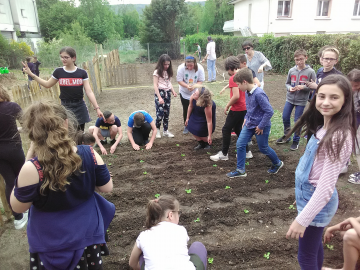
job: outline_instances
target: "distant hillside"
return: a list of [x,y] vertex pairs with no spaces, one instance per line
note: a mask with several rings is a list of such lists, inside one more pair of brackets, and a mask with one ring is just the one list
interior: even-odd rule
[[[120,4],[118,5],[111,5],[111,7],[117,15],[119,13],[121,9],[134,9],[140,14],[138,15],[142,15],[143,11],[144,8],[150,4]],[[200,4],[203,6],[205,5],[205,1],[201,1],[203,2],[185,2],[188,4]]]

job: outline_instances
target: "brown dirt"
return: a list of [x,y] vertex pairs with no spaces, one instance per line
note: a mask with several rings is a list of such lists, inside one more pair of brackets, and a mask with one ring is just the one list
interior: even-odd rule
[[[134,151],[125,138],[114,154],[103,157],[113,175],[114,189],[112,193],[103,196],[116,205],[116,215],[109,229],[109,247],[111,255],[104,259],[105,269],[129,269],[128,264],[129,257],[136,238],[144,228],[146,203],[157,194],[172,194],[179,200],[183,214],[180,219],[180,224],[186,227],[191,242],[200,241],[204,243],[208,251],[208,256],[215,259],[208,268],[212,270],[235,269],[255,269],[259,270],[278,269],[300,269],[297,262],[297,240],[286,240],[285,235],[290,224],[296,216],[296,210],[290,210],[288,206],[294,202],[294,173],[299,159],[304,148],[303,144],[297,152],[288,152],[288,145],[283,146],[271,145],[286,165],[277,175],[269,175],[266,171],[270,164],[269,160],[259,152],[256,145],[250,146],[255,157],[249,161],[247,178],[228,179],[224,174],[236,168],[235,138],[233,138],[229,154],[229,161],[212,162],[208,155],[217,153],[221,148],[221,129],[225,119],[222,107],[217,107],[217,122],[212,150],[207,151],[194,151],[195,141],[191,135],[182,135],[182,108],[179,97],[172,100],[169,130],[175,134],[175,138],[166,138],[156,139],[153,148],[149,150]],[[146,80],[147,87],[136,87],[105,91],[98,100],[101,107],[110,110],[121,119],[124,134],[128,116],[135,110],[144,109],[154,116],[155,112],[152,86]],[[26,269],[28,262],[26,236],[23,231],[13,231],[11,223],[7,223],[0,240],[0,269]],[[332,224],[351,216],[358,216],[359,201],[351,199],[359,195],[359,188],[346,182],[349,173],[340,177],[337,185],[340,198],[339,208]],[[265,78],[265,89],[274,108],[282,111],[284,103],[284,75],[267,74]],[[334,250],[325,249],[324,266],[342,267],[342,245],[340,237],[336,237],[332,242]],[[226,83],[219,82],[208,86],[215,92],[222,88]],[[144,75],[151,73],[154,65],[141,65]],[[266,252],[270,252],[270,260],[263,257]],[[355,171],[357,166],[352,164],[349,171]],[[191,195],[186,193],[185,189],[192,189]],[[194,222],[198,217],[201,222]],[[222,63],[218,63],[219,70]],[[225,189],[226,185],[232,188]]]

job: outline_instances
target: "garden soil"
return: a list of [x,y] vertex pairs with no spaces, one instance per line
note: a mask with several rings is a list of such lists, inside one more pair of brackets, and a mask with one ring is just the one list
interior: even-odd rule
[[[208,251],[208,257],[213,259],[213,263],[207,266],[212,270],[237,269],[277,270],[300,269],[297,262],[297,240],[286,240],[285,234],[297,214],[296,209],[290,209],[294,202],[294,174],[297,164],[305,146],[301,145],[298,151],[289,151],[289,144],[280,146],[270,143],[285,165],[275,176],[267,173],[270,163],[269,159],[260,153],[254,140],[251,147],[254,157],[248,161],[247,170],[248,176],[244,178],[228,179],[225,174],[236,168],[235,136],[233,137],[228,161],[213,162],[208,158],[222,149],[221,130],[226,117],[222,107],[217,107],[216,129],[211,150],[192,150],[196,143],[191,134],[183,135],[182,107],[179,97],[172,97],[169,129],[176,137],[156,139],[151,150],[134,151],[125,137],[114,153],[103,157],[113,175],[114,189],[112,193],[102,195],[116,205],[116,214],[109,228],[109,245],[110,256],[104,258],[104,269],[108,270],[130,269],[128,263],[130,254],[139,233],[144,230],[146,203],[157,194],[172,194],[179,200],[183,213],[179,222],[187,229],[190,239],[189,244],[197,240],[204,243]],[[153,88],[146,79],[143,84],[119,89],[107,89],[98,99],[101,109],[111,111],[121,119],[123,132],[126,138],[126,127],[128,116],[135,110],[143,109],[155,116]],[[0,270],[29,269],[29,260],[26,230],[14,231],[12,222],[8,222],[1,230],[0,247]],[[359,186],[347,183],[348,173],[340,177],[337,185],[340,199],[339,210],[331,223],[338,222],[350,216],[359,216]],[[273,74],[265,74],[265,90],[274,109],[282,110],[285,100],[285,76]],[[324,265],[341,268],[343,259],[341,238],[337,235],[331,243],[333,250],[324,244],[325,254]],[[221,76],[217,76],[218,82],[206,85],[215,92],[226,84]],[[151,78],[154,65],[142,65],[141,69],[145,78]],[[348,171],[355,171],[357,166],[353,163]],[[223,73],[221,62],[217,68]],[[268,259],[263,256],[270,252]],[[177,91],[175,79],[173,83]],[[93,120],[97,116],[92,113]],[[191,193],[185,192],[190,189]]]

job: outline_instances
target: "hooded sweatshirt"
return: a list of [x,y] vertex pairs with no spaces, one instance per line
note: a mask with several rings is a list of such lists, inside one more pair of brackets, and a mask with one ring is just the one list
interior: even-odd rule
[[305,106],[308,100],[311,89],[305,86],[305,88],[301,90],[292,92],[290,92],[290,88],[293,87],[300,85],[305,85],[305,82],[312,81],[310,80],[316,81],[316,75],[313,69],[308,65],[306,65],[303,70],[299,70],[298,71],[297,66],[295,66],[289,70],[286,83],[285,85],[287,89],[286,101],[294,105]]

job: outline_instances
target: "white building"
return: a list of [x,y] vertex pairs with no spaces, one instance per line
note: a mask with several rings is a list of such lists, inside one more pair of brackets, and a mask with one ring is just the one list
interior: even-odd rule
[[314,34],[355,33],[360,33],[360,0],[285,0],[232,0],[228,3],[234,5],[234,15],[233,26],[231,29],[231,21],[226,22],[224,26],[224,31],[229,32],[234,32],[235,35],[240,35],[245,30],[250,27],[251,32],[256,35],[261,36],[266,33],[274,33],[275,36],[280,36],[310,34]]
[[20,40],[25,39],[30,39],[32,43],[33,50],[36,50],[36,45],[37,41],[41,40],[40,29],[36,4],[36,0],[0,0],[0,31],[3,36],[8,39]]

